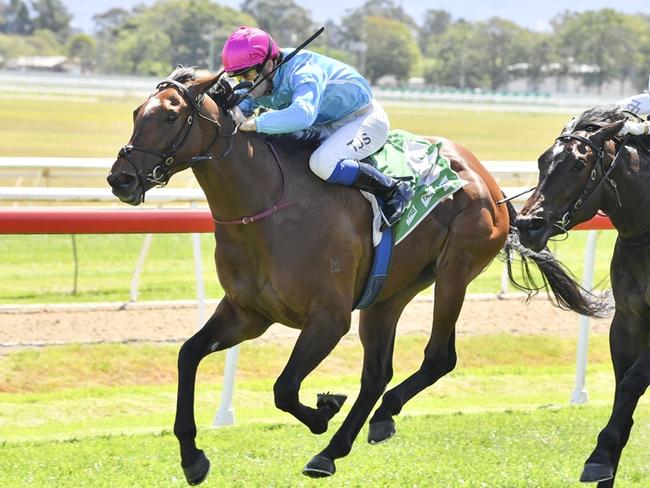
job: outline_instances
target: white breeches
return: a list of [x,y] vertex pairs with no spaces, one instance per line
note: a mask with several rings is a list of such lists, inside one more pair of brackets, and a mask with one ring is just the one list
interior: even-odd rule
[[374,153],[384,145],[387,139],[389,130],[389,123],[388,116],[378,102],[374,101],[369,105],[350,115],[330,124],[319,126],[314,126],[310,129],[317,130],[325,139],[320,146],[311,156],[309,163],[311,170],[322,179],[327,180],[332,174],[338,162],[345,159],[360,160]]

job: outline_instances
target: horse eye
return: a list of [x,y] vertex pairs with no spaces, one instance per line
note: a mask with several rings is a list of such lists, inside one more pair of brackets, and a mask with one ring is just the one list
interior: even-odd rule
[[176,121],[178,117],[177,114],[173,113],[171,114],[169,114],[166,118],[166,122],[172,124]]

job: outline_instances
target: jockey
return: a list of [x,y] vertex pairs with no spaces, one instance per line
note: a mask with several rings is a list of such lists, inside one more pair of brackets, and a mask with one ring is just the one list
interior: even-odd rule
[[[291,133],[308,129],[319,133],[324,142],[310,156],[309,165],[313,173],[329,183],[353,186],[382,198],[385,225],[392,226],[399,220],[414,192],[407,184],[388,177],[371,165],[360,161],[379,150],[387,140],[389,125],[387,114],[374,98],[369,83],[352,67],[326,56],[305,50],[297,54],[251,92],[251,97],[241,102],[240,107],[248,118],[239,126],[239,130],[271,134]],[[239,81],[256,81],[259,76],[270,73],[292,49],[280,49],[269,33],[254,27],[242,26],[232,33],[223,47],[222,62],[226,73]],[[273,109],[257,115],[252,114],[257,107]]]
[[[615,102],[624,110],[633,113],[639,116],[646,117],[650,114],[650,78],[649,80],[649,90],[637,95]],[[637,135],[646,135],[650,133],[650,122],[646,121],[641,122],[627,121],[619,134],[624,135],[628,134]]]

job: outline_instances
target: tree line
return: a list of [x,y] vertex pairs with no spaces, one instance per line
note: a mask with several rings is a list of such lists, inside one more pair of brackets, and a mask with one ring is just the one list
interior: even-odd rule
[[[582,12],[565,11],[552,19],[550,32],[537,32],[498,17],[479,22],[455,19],[445,10],[430,9],[418,23],[394,0],[367,0],[360,8],[346,10],[339,23],[327,21],[325,33],[315,40],[310,48],[354,65],[373,82],[386,75],[392,75],[400,84],[412,77],[422,77],[428,85],[499,90],[512,78],[525,78],[533,91],[548,76],[572,76],[581,78],[585,84],[600,87],[613,80],[631,81],[640,89],[646,85],[650,68],[650,14],[629,15],[610,9]],[[98,73],[165,76],[177,64],[218,67],[221,48],[228,34],[240,24],[256,25],[270,32],[281,46],[296,46],[318,27],[307,10],[292,0],[243,0],[238,11],[210,0],[159,0],[150,6],[140,5],[130,10],[114,8],[94,16],[93,34],[76,32],[70,27],[71,15],[60,0],[0,0],[0,66],[16,56],[63,54],[77,61],[84,70]]]

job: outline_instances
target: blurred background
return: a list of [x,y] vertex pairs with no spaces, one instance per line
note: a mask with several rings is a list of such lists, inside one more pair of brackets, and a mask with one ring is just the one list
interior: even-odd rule
[[504,91],[540,92],[546,94],[591,94],[618,97],[646,88],[650,63],[650,16],[646,2],[579,1],[569,2],[550,1],[531,6],[512,1],[499,2],[463,1],[419,2],[415,0],[381,0],[333,2],[280,0],[167,0],[86,2],[82,0],[1,0],[0,5],[0,69],[9,72],[34,71],[75,75],[165,76],[177,64],[218,68],[221,47],[228,34],[240,24],[254,24],[271,32],[281,46],[297,45],[322,24],[327,29],[309,48],[352,63],[377,86],[387,87],[470,90],[477,94]]

